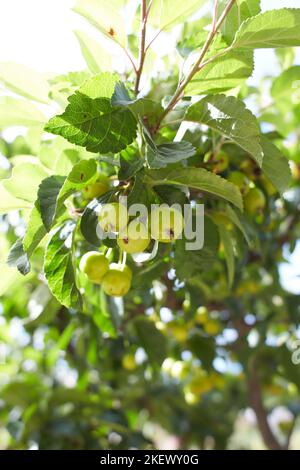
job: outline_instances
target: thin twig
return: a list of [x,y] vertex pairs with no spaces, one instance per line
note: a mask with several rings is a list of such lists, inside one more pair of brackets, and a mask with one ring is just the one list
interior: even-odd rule
[[226,17],[229,12],[237,0],[230,0],[230,1],[215,24],[213,20],[211,29],[201,50],[198,58],[194,65],[173,96],[167,107],[161,115],[156,125],[155,131],[158,130],[162,121],[167,115],[174,107],[177,103],[181,97],[186,87],[191,80],[198,71],[207,52],[216,34]]
[[135,93],[137,95],[139,91],[139,87],[145,59],[146,53],[146,29],[147,21],[151,6],[152,2],[150,2],[147,9],[147,0],[141,0],[141,24],[140,35],[139,56],[139,60],[136,74]]

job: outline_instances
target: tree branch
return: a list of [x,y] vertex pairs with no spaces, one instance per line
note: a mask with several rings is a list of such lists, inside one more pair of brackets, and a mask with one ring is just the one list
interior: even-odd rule
[[215,1],[214,13],[212,22],[211,29],[201,50],[198,58],[194,65],[186,77],[179,86],[176,91],[168,105],[160,117],[155,127],[155,132],[159,129],[161,122],[174,107],[182,96],[184,90],[188,84],[199,70],[199,69],[206,54],[217,32],[236,1],[237,0],[230,0],[230,1],[217,21],[216,17],[217,13],[216,11],[217,7],[217,2]]
[[261,389],[258,377],[257,370],[257,358],[254,358],[251,362],[248,373],[248,386],[250,402],[251,406],[255,412],[259,429],[263,438],[265,444],[269,450],[284,450],[284,449],[277,440],[275,436],[272,431],[267,418],[267,413],[264,407]]

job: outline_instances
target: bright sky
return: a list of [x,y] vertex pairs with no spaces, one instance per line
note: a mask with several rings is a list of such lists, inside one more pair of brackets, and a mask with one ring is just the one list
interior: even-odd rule
[[[73,70],[79,70],[85,68],[85,63],[82,57],[78,43],[72,31],[78,29],[97,35],[95,31],[87,22],[71,11],[74,0],[0,0],[0,61],[12,61],[24,64],[42,72],[64,73]],[[256,55],[256,64],[254,76],[252,80],[257,83],[260,77],[265,74],[276,73],[274,57],[271,51],[259,51]],[[290,265],[283,267],[282,277],[286,286],[300,293],[300,278],[295,277],[295,272],[299,277],[300,255],[300,246],[290,260],[294,268],[289,271]],[[300,7],[300,0],[261,0],[262,9],[267,9],[287,7]]]

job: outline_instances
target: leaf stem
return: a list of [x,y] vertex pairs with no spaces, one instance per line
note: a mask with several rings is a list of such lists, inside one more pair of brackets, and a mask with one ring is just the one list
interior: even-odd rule
[[214,15],[212,23],[211,29],[201,50],[198,58],[190,71],[184,80],[183,80],[173,96],[167,107],[164,111],[159,118],[157,123],[155,127],[155,133],[158,130],[162,121],[169,113],[175,106],[182,96],[185,89],[188,84],[199,70],[200,66],[202,69],[202,63],[205,56],[217,32],[236,1],[237,0],[230,0],[230,1],[217,21],[216,16],[217,16],[216,9],[216,3],[215,1]]

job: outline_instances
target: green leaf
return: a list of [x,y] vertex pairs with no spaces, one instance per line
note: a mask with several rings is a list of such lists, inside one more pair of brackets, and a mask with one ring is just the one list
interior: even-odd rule
[[43,224],[42,218],[41,217],[40,210],[37,203],[36,203],[31,212],[27,224],[26,231],[25,235],[23,239],[23,246],[24,250],[29,256],[35,249],[39,244],[46,234],[47,233]]
[[[234,38],[237,31],[242,23],[249,18],[256,15],[260,13],[260,0],[237,0],[226,17],[222,25],[222,33],[228,44],[231,44]],[[227,4],[227,0],[222,0],[219,3],[219,12],[223,11]]]
[[46,119],[42,113],[36,108],[34,104],[28,101],[14,98],[9,96],[0,96],[0,105],[1,109],[0,118],[0,129],[4,129],[8,127],[15,126],[24,126],[28,127],[33,126],[39,126],[44,123]]
[[275,48],[292,46],[295,47],[300,45],[300,9],[284,8],[282,9],[270,10],[250,18],[243,22],[235,37],[233,44],[233,48],[245,49],[268,48]]
[[31,207],[31,203],[15,197],[9,192],[6,189],[3,184],[5,180],[0,183],[0,214],[5,214],[13,210],[30,208]]
[[186,250],[186,239],[184,238],[177,240],[175,246],[175,259],[174,264],[177,277],[181,280],[191,279],[206,270],[210,269],[217,258],[217,256],[219,245],[219,234],[216,226],[206,215],[204,218],[204,246],[199,250]]
[[74,225],[69,225],[56,229],[50,239],[45,252],[44,269],[45,276],[47,280],[49,288],[54,296],[60,303],[68,308],[75,306],[80,302],[80,294],[76,286],[74,268],[72,264],[72,257],[70,247],[72,232],[74,229]]
[[120,152],[120,168],[118,174],[118,178],[121,180],[127,180],[131,178],[142,168],[144,164],[144,160],[141,156],[138,149],[137,145],[134,143],[125,149]]
[[263,149],[264,155],[262,169],[265,174],[280,193],[281,194],[288,188],[291,181],[291,172],[288,161],[277,147],[270,140],[263,136],[261,138],[261,144]]
[[111,314],[109,308],[107,304],[107,299],[102,288],[99,293],[101,298],[98,300],[97,304],[93,310],[93,314],[92,316],[93,320],[97,326],[102,332],[107,333],[113,338],[117,337],[115,327],[112,321]]
[[208,95],[208,96],[189,107],[187,111],[184,119],[206,125],[225,136],[249,153],[261,167],[263,156],[263,152],[260,143],[260,130],[256,117],[245,106],[243,102],[232,96],[218,95]]
[[97,200],[92,200],[86,207],[82,215],[80,223],[80,229],[83,236],[88,243],[97,247],[101,245],[102,241],[97,235],[98,217],[98,213],[99,203],[105,203],[110,201],[111,197],[114,193],[113,190],[106,193]]
[[65,201],[70,195],[77,191],[81,190],[96,179],[97,175],[97,162],[93,159],[88,160],[84,160],[75,165],[67,178],[60,176],[54,175],[43,180],[39,187],[38,194],[38,198],[42,220],[47,231],[49,231]]
[[41,74],[25,66],[11,62],[2,62],[0,65],[0,81],[2,81],[7,88],[24,97],[37,101],[48,104],[50,99],[48,97],[50,89],[48,83]]
[[159,102],[153,101],[147,98],[130,99],[131,98],[125,86],[122,82],[117,82],[115,88],[111,101],[113,105],[118,106],[127,106],[138,118],[138,116],[150,124],[154,123],[163,111],[163,107]]
[[42,180],[48,176],[48,174],[42,166],[38,164],[30,163],[20,163],[14,167],[12,171],[12,175],[9,179],[3,180],[3,185],[6,190],[15,197],[23,200],[29,202],[33,202],[36,200],[38,188]]
[[218,224],[218,229],[220,236],[221,241],[223,246],[226,263],[227,264],[228,276],[229,287],[231,287],[233,283],[234,277],[235,267],[234,254],[234,250],[232,240],[232,236],[223,224]]
[[180,142],[168,142],[157,146],[153,141],[153,145],[148,145],[146,151],[147,161],[150,168],[164,168],[169,164],[179,162],[193,156],[196,152],[196,151],[192,144],[188,142],[182,141]]
[[25,275],[29,273],[30,271],[30,265],[28,257],[28,255],[24,252],[22,238],[19,238],[13,245],[10,250],[9,255],[8,253],[7,263],[9,267],[17,267],[18,271],[22,274]]
[[125,18],[121,15],[120,0],[76,0],[75,4],[74,11],[85,18],[94,26],[108,37],[124,47],[127,47],[127,38],[125,28]]
[[201,168],[196,168],[191,167],[187,168],[173,169],[151,170],[147,170],[147,174],[150,178],[150,182],[153,186],[160,185],[175,185],[191,187],[224,199],[230,202],[240,209],[242,210],[243,206],[242,196],[236,185],[229,182],[220,176]]
[[299,88],[300,76],[300,65],[288,68],[281,73],[278,77],[274,79],[271,89],[271,95],[276,101],[280,99],[281,100],[283,99],[294,106],[300,103],[300,98]]
[[225,213],[229,220],[240,230],[249,246],[253,246],[254,242],[253,237],[254,239],[253,234],[250,229],[246,219],[243,214],[235,210],[230,206],[226,205]]
[[79,42],[82,54],[90,71],[95,74],[100,72],[106,71],[110,71],[112,68],[111,59],[111,55],[98,43],[91,37],[85,33],[81,31],[76,30],[74,32]]
[[205,0],[187,0],[183,2],[180,0],[153,0],[149,16],[149,23],[153,26],[161,30],[166,29],[184,21],[190,16],[201,8]]
[[245,53],[235,51],[231,51],[208,64],[194,76],[192,80],[185,89],[185,93],[189,95],[193,95],[209,93],[218,93],[226,91],[242,85],[248,77],[252,75],[254,64],[253,53],[249,52]]
[[155,327],[155,323],[145,318],[137,318],[134,323],[134,326],[141,345],[144,349],[147,354],[150,361],[154,364],[161,365],[165,358],[167,354],[166,345],[166,341],[165,336]]
[[95,76],[84,84],[80,89],[68,98],[69,104],[62,115],[53,117],[45,126],[45,130],[52,133],[60,135],[65,138],[70,142],[84,147],[91,152],[99,153],[117,153],[131,143],[135,139],[137,123],[135,118],[129,110],[123,107],[117,107],[112,105],[110,99],[114,92],[115,85],[118,79],[116,75],[104,73]]
[[196,357],[200,359],[205,369],[209,369],[212,367],[212,363],[215,357],[215,353],[214,340],[211,338],[204,337],[198,332],[193,332],[191,336],[188,339],[188,346],[190,350]]

